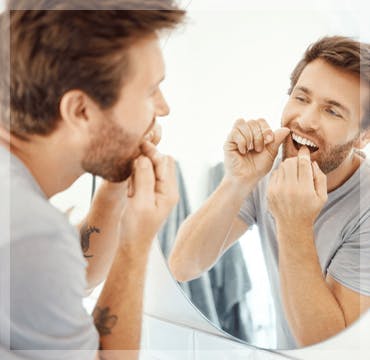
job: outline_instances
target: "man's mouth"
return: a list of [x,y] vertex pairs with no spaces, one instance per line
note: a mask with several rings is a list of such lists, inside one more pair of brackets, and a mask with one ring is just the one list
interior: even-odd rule
[[302,146],[306,146],[309,150],[311,154],[312,153],[316,152],[319,148],[317,144],[316,144],[312,141],[297,134],[292,131],[291,134],[292,140],[295,147],[298,151]]

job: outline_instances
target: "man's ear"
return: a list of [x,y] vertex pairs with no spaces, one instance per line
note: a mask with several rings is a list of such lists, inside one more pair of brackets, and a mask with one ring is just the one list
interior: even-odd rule
[[365,129],[367,130],[363,130],[361,131],[359,136],[354,145],[355,148],[359,149],[363,149],[370,141],[370,128]]
[[60,111],[61,117],[64,122],[71,127],[75,129],[79,129],[86,128],[89,124],[89,113],[88,109],[93,103],[91,99],[83,92],[79,90],[72,90],[65,93],[62,98],[60,102]]

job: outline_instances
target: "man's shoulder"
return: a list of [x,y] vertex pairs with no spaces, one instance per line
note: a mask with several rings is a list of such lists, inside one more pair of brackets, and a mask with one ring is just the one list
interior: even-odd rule
[[57,209],[45,198],[31,188],[18,183],[11,184],[11,190],[10,194],[11,198],[10,203],[10,225],[13,235],[32,237],[33,235],[38,235],[42,234],[56,236],[58,233],[75,237],[77,235],[76,231],[69,222],[66,216]]
[[6,215],[8,224],[2,224],[10,229],[10,236],[4,241],[14,243],[20,241],[26,246],[31,246],[42,243],[45,250],[57,247],[63,246],[76,252],[80,252],[79,236],[76,228],[72,226],[68,220],[67,216],[54,207],[45,196],[32,178],[26,174],[19,171],[14,171],[10,170],[10,180],[6,181],[3,176],[0,179],[0,191],[5,194],[8,191],[5,201],[0,202],[0,212]]
[[361,167],[360,168],[360,173],[362,178],[361,179],[362,181],[366,181],[370,182],[370,160],[369,158],[365,158]]

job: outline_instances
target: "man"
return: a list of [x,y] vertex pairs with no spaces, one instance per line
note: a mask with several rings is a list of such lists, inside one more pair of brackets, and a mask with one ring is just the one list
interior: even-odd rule
[[[200,209],[186,220],[179,231],[169,262],[173,274],[180,281],[187,281],[197,277],[212,266],[223,253],[254,223],[258,226],[275,304],[277,329],[277,345],[280,350],[312,344],[326,339],[348,326],[370,307],[370,164],[357,149],[363,148],[369,141],[370,111],[370,46],[345,37],[334,36],[321,39],[309,47],[292,74],[288,100],[282,115],[282,128],[273,132],[264,119],[236,122],[224,146],[225,158],[225,176],[221,184]],[[277,157],[279,146],[283,143],[282,160]]]
[[[0,348],[17,351],[17,355],[30,359],[109,359],[136,358],[140,343],[143,291],[148,255],[153,238],[177,200],[177,193],[174,160],[158,153],[153,143],[159,142],[157,116],[166,116],[169,110],[159,87],[164,77],[164,65],[159,43],[159,31],[172,29],[182,22],[185,12],[178,9],[171,0],[151,1],[72,1],[14,1],[10,6],[15,10],[10,12],[9,21],[2,15],[2,34],[10,33],[10,72],[3,71],[2,84],[10,83],[1,90],[2,111],[1,115],[0,178],[1,199],[6,199],[10,188],[10,203],[1,201],[1,228],[11,230],[1,234],[0,261],[3,279],[9,278],[6,287],[2,281],[2,296],[8,303],[2,303],[0,315],[1,330]],[[82,229],[82,253],[79,235],[63,215],[49,204],[48,198],[67,188],[85,171],[107,179],[96,196],[91,210]],[[81,304],[86,292],[108,276],[94,311],[94,323]],[[6,66],[6,35],[2,40],[2,62]],[[10,102],[6,103],[10,87]],[[131,184],[127,191],[127,178]],[[5,356],[14,356],[14,351]]]

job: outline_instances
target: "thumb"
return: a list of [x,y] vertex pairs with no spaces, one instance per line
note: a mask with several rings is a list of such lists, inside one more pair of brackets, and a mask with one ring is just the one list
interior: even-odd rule
[[137,160],[135,164],[135,170],[132,182],[134,189],[134,197],[139,201],[150,202],[154,196],[155,182],[155,177],[152,163],[149,158],[144,156],[140,156]]
[[283,127],[278,129],[274,132],[274,141],[266,146],[270,153],[275,157],[277,154],[280,146],[284,140],[290,133],[290,129],[286,128],[287,127]]

